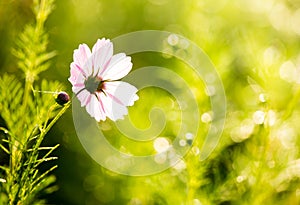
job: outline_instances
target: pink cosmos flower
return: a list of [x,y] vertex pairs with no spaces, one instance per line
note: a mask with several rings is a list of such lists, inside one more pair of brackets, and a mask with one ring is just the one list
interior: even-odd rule
[[85,106],[88,113],[98,121],[102,120],[106,120],[107,117],[114,121],[121,119],[128,113],[127,106],[132,106],[138,98],[136,94],[137,88],[128,83],[120,81],[116,81],[127,75],[132,68],[131,58],[122,53],[120,53],[113,55],[113,45],[109,39],[102,38],[97,40],[91,51],[86,44],[80,44],[78,49],[74,50],[73,61],[70,66],[71,68],[70,72],[71,76],[67,79],[71,82],[73,91],[76,95],[80,102],[82,107]]

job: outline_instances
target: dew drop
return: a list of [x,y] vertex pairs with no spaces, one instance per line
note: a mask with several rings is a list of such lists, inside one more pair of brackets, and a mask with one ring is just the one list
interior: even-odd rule
[[259,101],[263,103],[264,103],[268,100],[266,100],[266,95],[262,93],[260,94],[259,95]]
[[191,140],[195,137],[194,136],[192,133],[188,132],[188,134],[187,132],[185,136],[187,140]]
[[240,183],[244,181],[245,179],[245,177],[243,176],[238,176],[236,179],[237,182]]
[[154,144],[153,145],[155,150],[159,153],[166,151],[170,146],[169,141],[164,137],[159,137],[154,140]]
[[170,45],[173,46],[177,45],[179,41],[179,39],[177,35],[175,34],[171,34],[169,35],[167,40]]
[[181,139],[179,142],[179,145],[183,147],[186,146],[187,143],[186,140]]
[[253,121],[254,123],[259,125],[264,123],[265,118],[265,114],[264,112],[259,110],[260,111],[256,111],[253,115]]
[[206,112],[207,113],[203,113],[201,116],[201,121],[205,123],[208,123],[212,121],[212,117],[210,113]]

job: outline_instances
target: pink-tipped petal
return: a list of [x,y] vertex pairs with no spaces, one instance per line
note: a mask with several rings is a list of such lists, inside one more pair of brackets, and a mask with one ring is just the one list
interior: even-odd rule
[[137,99],[139,98],[136,94],[137,90],[138,92],[137,88],[130,84],[125,82],[119,81],[116,81],[112,82],[105,82],[104,87],[104,91],[108,97],[109,97],[115,102],[124,106],[132,106]]
[[100,120],[104,120],[106,119],[105,115],[100,109],[100,107],[98,99],[95,95],[92,95],[89,104],[87,104],[86,108],[87,112],[99,122]]
[[100,72],[99,76],[103,78],[101,79],[108,80],[118,80],[122,78],[128,74],[132,68],[131,58],[126,56],[124,53],[120,53],[113,56],[112,57],[109,63],[109,65],[107,65],[107,68]]
[[93,53],[97,52],[100,48],[109,43],[110,43],[110,40],[109,39],[101,38],[103,39],[98,39],[96,43],[94,45],[92,49],[92,53]]
[[96,92],[97,99],[99,103],[98,105],[101,113],[104,117],[104,121],[106,117],[105,107],[103,103],[103,98],[106,97],[104,93],[102,92]]
[[87,59],[91,56],[91,52],[89,48],[86,44],[80,44],[78,49],[74,50],[73,58],[74,62],[82,68],[84,68],[84,66],[86,63]]
[[87,76],[90,76],[95,75],[95,71],[93,59],[93,55],[91,55],[87,60],[84,66],[84,68],[87,74]]
[[72,80],[72,75],[69,79],[69,80],[72,84],[72,89],[75,94],[80,90],[84,88],[85,84],[84,85],[85,79],[86,78],[82,75],[80,74],[76,76],[77,78],[75,79],[74,77]]
[[84,80],[85,80],[84,76],[80,75],[78,75],[75,83],[74,81],[72,84],[72,91],[76,94],[77,94],[81,91],[85,89],[85,87]]
[[72,62],[70,66],[71,68],[70,72],[70,76],[68,80],[74,85],[74,84],[78,82],[81,76],[85,76],[85,74],[81,67],[80,66],[73,62]]
[[72,90],[75,94],[79,93],[83,90],[85,90],[85,87],[83,86],[74,86],[73,85]]
[[77,94],[77,98],[78,98],[80,102],[82,107],[87,105],[90,101],[91,99],[91,95],[87,90],[83,89],[84,90],[80,90]]
[[94,95],[91,95],[89,103],[86,104],[86,109],[88,113],[89,113],[91,117],[95,117],[94,103],[93,96]]
[[108,117],[112,120],[115,121],[119,119],[124,119],[124,115],[127,115],[128,112],[127,107],[120,104],[113,100],[109,96],[105,95],[103,95],[102,94],[101,99],[103,103],[106,115]]
[[113,44],[109,41],[107,42],[101,43],[101,46],[99,45],[93,48],[93,53],[92,55],[94,67],[95,71],[93,75],[95,76],[98,75],[99,77],[99,73],[102,73],[106,68],[109,63],[110,59],[112,58],[113,52]]

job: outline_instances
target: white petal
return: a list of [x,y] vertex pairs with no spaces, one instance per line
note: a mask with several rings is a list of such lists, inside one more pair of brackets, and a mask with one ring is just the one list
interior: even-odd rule
[[85,87],[83,86],[73,86],[72,89],[72,91],[76,94],[85,89]]
[[86,109],[88,113],[89,113],[91,117],[94,117],[95,116],[94,105],[94,99],[93,101],[94,98],[92,94],[89,101],[86,105]]
[[94,45],[92,49],[92,53],[96,52],[100,48],[108,43],[110,43],[110,40],[109,39],[101,38],[103,39],[98,39],[96,43]]
[[80,102],[82,107],[86,105],[90,102],[91,98],[91,93],[88,91],[84,89],[80,91],[77,93],[77,98],[78,98]]
[[98,40],[96,44],[94,45],[93,50],[92,59],[93,57],[93,65],[95,70],[93,74],[95,76],[101,72],[106,69],[106,68],[109,64],[109,62],[113,54],[113,44],[108,40]]
[[91,98],[90,102],[86,105],[86,109],[88,113],[98,121],[102,120],[106,120],[104,119],[106,118],[104,113],[100,110],[100,104],[97,97],[94,95],[92,95]]
[[86,44],[80,44],[78,49],[74,50],[73,59],[76,64],[84,71],[86,77],[91,75],[93,71],[93,61],[91,52],[89,48]]
[[74,62],[82,68],[83,68],[86,63],[87,59],[91,56],[91,52],[89,48],[86,44],[80,44],[78,49],[74,50],[73,58]]
[[96,92],[98,103],[99,108],[100,112],[104,119],[102,120],[105,120],[106,116],[106,111],[105,107],[104,102],[105,99],[103,98],[106,98],[105,94],[102,92]]
[[113,56],[112,57],[110,61],[108,66],[99,73],[99,77],[102,77],[102,79],[107,80],[117,80],[122,78],[128,74],[132,68],[131,57],[127,57],[124,53],[120,53]]
[[131,98],[129,102],[131,102],[127,105],[129,106],[133,106],[134,102],[138,100],[139,98],[139,96],[135,94],[132,99]]
[[81,75],[78,75],[77,80],[76,78],[76,82],[73,82],[72,85],[72,91],[76,94],[82,90],[85,89],[85,85],[84,82],[85,78]]
[[109,96],[115,102],[124,106],[132,106],[137,99],[139,99],[139,98],[136,94],[137,90],[138,92],[137,88],[130,84],[126,82],[119,81],[115,81],[113,82],[105,82],[103,87],[104,91],[108,97]]
[[[85,79],[83,75],[79,74],[81,75],[78,75],[76,81],[71,82],[72,84],[72,91],[76,94],[82,90],[85,89],[85,85],[84,83]],[[71,78],[70,76],[69,80],[70,82],[70,78]]]
[[122,117],[128,113],[127,107],[118,103],[108,96],[105,96],[105,95],[101,97],[105,110],[106,116],[110,118],[111,120],[115,121],[119,119],[123,119],[125,117]]
[[71,68],[70,73],[70,77],[68,79],[72,84],[73,85],[77,83],[82,83],[84,82],[84,78],[85,74],[81,67],[75,63],[73,61],[70,66]]
[[127,110],[126,106],[124,106],[114,101],[108,96],[102,92],[98,92],[97,95],[99,100],[100,106],[100,110],[103,110],[103,113],[105,113],[105,117],[106,116],[112,120],[115,121],[119,119],[123,119],[123,116],[127,114],[128,111]]

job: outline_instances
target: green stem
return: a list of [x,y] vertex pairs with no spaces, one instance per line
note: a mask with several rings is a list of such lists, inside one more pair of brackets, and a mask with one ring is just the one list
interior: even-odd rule
[[[70,102],[64,106],[49,124],[47,127],[48,120],[45,121],[40,133],[33,148],[29,157],[29,161],[25,171],[24,172],[24,176],[22,176],[23,181],[24,179],[24,184],[27,183],[30,187],[28,191],[32,190],[35,187],[31,187],[32,183],[32,181],[28,180],[29,175],[30,175],[35,168],[39,163],[37,163],[38,159],[38,151],[43,140],[45,136],[48,132],[50,129],[62,115],[69,107],[70,106]],[[49,117],[50,115],[54,110],[57,106],[56,104],[49,109],[48,115],[49,113]],[[57,144],[56,148],[58,146]],[[54,147],[53,151],[55,149]]]
[[[10,192],[10,200],[11,204],[15,204],[18,200],[18,194],[21,188],[22,188],[16,181],[18,173],[17,174],[19,165],[20,166],[22,159],[24,156],[22,152],[24,148],[23,144],[22,143],[26,141],[26,136],[23,135],[24,127],[26,124],[26,120],[24,117],[19,124],[17,128],[17,130],[21,130],[19,131],[21,132],[16,135],[21,137],[17,141],[15,138],[11,138],[12,143],[11,148],[10,167],[11,173],[9,173],[11,185]],[[21,106],[21,111],[25,117],[27,109],[28,102],[31,89],[33,83],[33,79],[28,78],[28,76],[26,76],[25,86],[23,98],[23,103]],[[12,189],[16,189],[17,191],[16,192]]]
[[[21,151],[25,148],[19,143],[22,142],[26,142],[28,137],[25,131],[24,134],[24,129],[26,125],[26,118],[24,117],[17,126],[17,130],[21,130],[16,136],[20,136],[20,142],[12,138],[11,155],[10,166],[11,174],[10,172],[11,183],[11,193],[17,193],[17,194],[12,194],[10,198],[11,204],[15,204],[18,200],[18,194],[21,188],[22,188],[15,180],[17,177],[18,167],[20,164],[24,155]],[[31,89],[36,76],[35,73],[36,66],[35,55],[30,56],[31,65],[25,74],[25,87],[23,97],[23,101],[20,109],[24,116],[26,116],[28,102],[30,99]],[[35,31],[35,34],[32,40],[36,41],[42,31],[44,22],[43,18],[39,18],[41,19],[37,19]],[[44,9],[45,2],[41,0],[41,9]],[[15,192],[12,189],[17,189],[17,191]],[[42,13],[43,11],[39,12]]]

